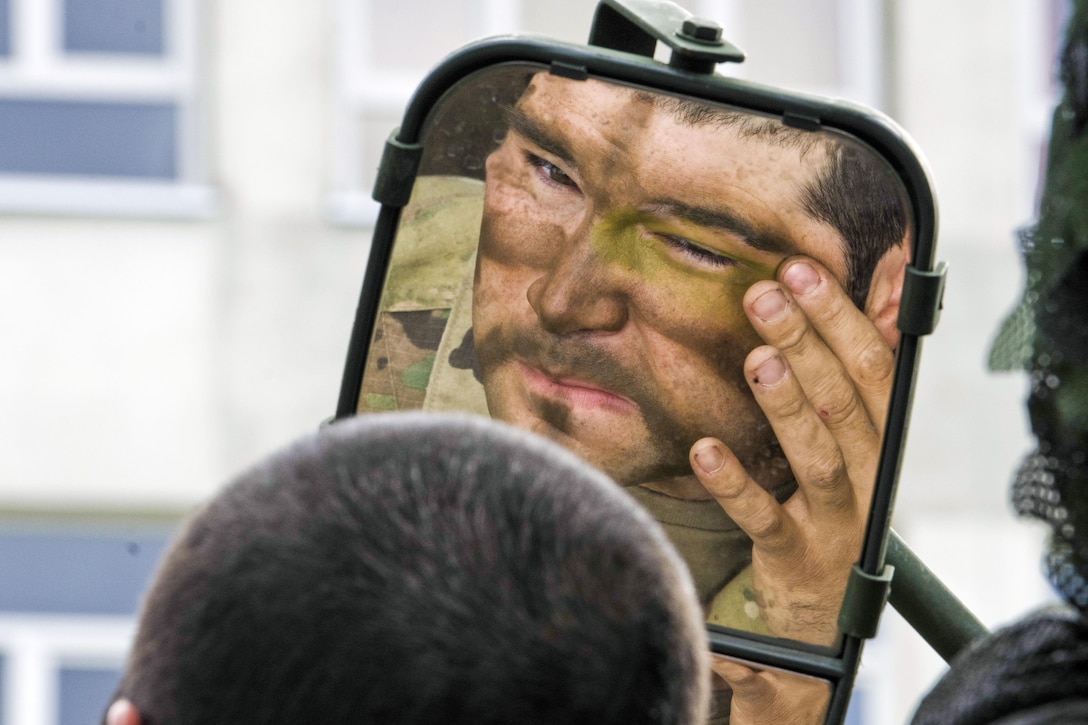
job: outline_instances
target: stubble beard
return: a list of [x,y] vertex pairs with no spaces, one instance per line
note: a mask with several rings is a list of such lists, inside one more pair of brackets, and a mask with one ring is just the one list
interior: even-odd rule
[[[608,474],[624,487],[692,475],[687,453],[695,439],[684,433],[645,378],[582,336],[557,337],[542,330],[534,331],[510,330],[499,326],[474,341],[489,410],[496,419],[533,430],[562,444]],[[615,439],[601,443],[584,441],[577,430],[574,411],[561,401],[536,398],[529,401],[529,411],[514,410],[509,398],[510,390],[503,383],[504,375],[515,376],[518,361],[546,370],[560,370],[600,386],[637,404],[642,433],[638,440],[622,440],[617,438],[631,432],[617,430]]]

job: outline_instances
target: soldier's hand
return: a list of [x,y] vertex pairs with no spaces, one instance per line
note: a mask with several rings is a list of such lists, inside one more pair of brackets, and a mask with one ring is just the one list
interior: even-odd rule
[[755,397],[776,434],[797,483],[797,491],[781,505],[748,475],[732,452],[717,439],[705,438],[692,445],[690,457],[696,475],[729,515],[753,539],[753,574],[756,602],[773,635],[830,646],[837,637],[837,617],[849,571],[859,555],[878,458],[894,367],[894,352],[878,329],[851,301],[827,269],[807,258],[792,258],[781,264],[776,279],[758,282],[745,294],[744,307],[755,329],[768,344],[754,349],[745,360],[745,373]]
[[774,670],[761,670],[715,655],[712,659],[712,668],[715,674],[727,683],[734,693],[730,708],[730,725],[779,725],[784,722],[793,725],[818,725],[824,722],[830,698],[830,688],[827,682],[815,678]]

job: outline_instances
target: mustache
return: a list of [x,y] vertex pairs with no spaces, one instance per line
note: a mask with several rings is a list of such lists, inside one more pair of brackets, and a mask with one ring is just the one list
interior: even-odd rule
[[561,377],[571,377],[628,398],[641,408],[650,407],[655,399],[652,386],[646,384],[645,374],[639,374],[639,370],[622,362],[591,339],[590,335],[576,333],[558,337],[538,328],[530,330],[500,328],[491,331],[482,339],[476,340],[476,352],[482,368],[487,369],[504,360],[516,358],[539,369],[546,374]]

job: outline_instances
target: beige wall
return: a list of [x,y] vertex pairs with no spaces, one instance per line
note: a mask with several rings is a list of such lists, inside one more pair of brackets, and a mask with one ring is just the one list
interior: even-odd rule
[[369,242],[367,230],[334,228],[323,220],[324,196],[329,184],[331,110],[334,104],[331,3],[303,4],[236,0],[206,4],[206,111],[209,117],[212,182],[220,194],[221,211],[212,221],[168,221],[0,218],[0,326],[2,330],[0,432],[5,453],[0,456],[0,509],[184,509],[205,496],[232,473],[273,448],[312,428],[334,412],[340,374]]
[[[331,415],[368,247],[368,231],[333,227],[323,213],[333,177],[336,88],[336,3],[271,3],[260,0],[206,2],[206,77],[211,182],[220,193],[221,213],[209,221],[167,222],[0,217],[0,511],[181,511],[207,495],[227,476]],[[991,624],[1012,618],[1046,595],[1037,571],[1039,537],[1035,530],[1012,519],[1005,503],[1009,475],[1030,444],[1022,411],[1023,376],[987,374],[983,364],[990,337],[1023,282],[1011,230],[1030,219],[1038,134],[1046,117],[1047,64],[1029,0],[891,0],[886,67],[858,69],[873,31],[829,48],[823,34],[844,27],[840,15],[812,14],[818,5],[838,13],[859,1],[711,0],[693,8],[734,22],[726,31],[753,59],[738,72],[748,78],[879,101],[917,139],[932,167],[941,213],[939,256],[951,264],[944,315],[937,333],[926,342],[895,524],[955,590]],[[863,665],[862,681],[882,697],[880,722],[902,722],[916,696],[940,670],[940,662],[891,613]],[[530,29],[583,39],[589,29],[554,18]],[[588,18],[593,2],[568,0],[563,17]],[[536,24],[541,4],[523,16]]]

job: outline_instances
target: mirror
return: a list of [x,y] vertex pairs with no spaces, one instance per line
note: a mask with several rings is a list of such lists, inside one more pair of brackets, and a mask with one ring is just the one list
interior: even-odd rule
[[[868,109],[712,75],[714,63],[737,59],[732,50],[705,51],[707,26],[667,3],[602,0],[588,48],[528,38],[497,38],[472,44],[448,57],[422,82],[386,148],[373,197],[381,203],[335,417],[418,408],[490,416],[555,439],[609,474],[659,521],[689,566],[706,611],[711,652],[772,672],[822,681],[821,695],[783,675],[786,690],[824,709],[826,723],[843,720],[864,638],[873,636],[888,591],[884,549],[911,397],[919,339],[935,326],[944,270],[932,271],[935,210],[926,170],[912,144],[893,123]],[[674,50],[668,65],[653,59],[650,38]]]
[[[767,622],[750,566],[753,546],[693,474],[688,449],[706,435],[723,440],[756,482],[782,502],[795,494],[795,473],[745,378],[745,356],[764,343],[742,309],[744,296],[755,282],[773,279],[781,262],[792,255],[807,255],[825,266],[873,321],[890,350],[896,345],[895,315],[910,243],[907,232],[911,212],[908,193],[885,159],[845,132],[794,128],[769,115],[593,78],[571,79],[530,64],[507,64],[473,75],[448,91],[425,123],[421,166],[397,229],[357,400],[359,414],[418,408],[489,415],[559,441],[616,479],[661,522],[689,565],[712,624],[775,637],[794,637]],[[820,585],[836,606],[860,549],[861,525],[841,537],[851,543],[840,570]],[[835,611],[825,612],[819,631],[806,630],[794,638],[821,646],[835,643]],[[867,492],[875,476],[875,455],[861,484]]]
[[728,725],[734,707],[743,708],[743,704],[734,704],[734,689],[745,689],[757,694],[751,695],[745,699],[767,705],[757,713],[737,712],[737,719],[746,722],[778,722],[796,725],[817,725],[825,721],[831,694],[831,686],[827,680],[774,668],[762,667],[745,660],[714,654],[711,658],[711,675],[712,679],[710,703],[707,725]]

